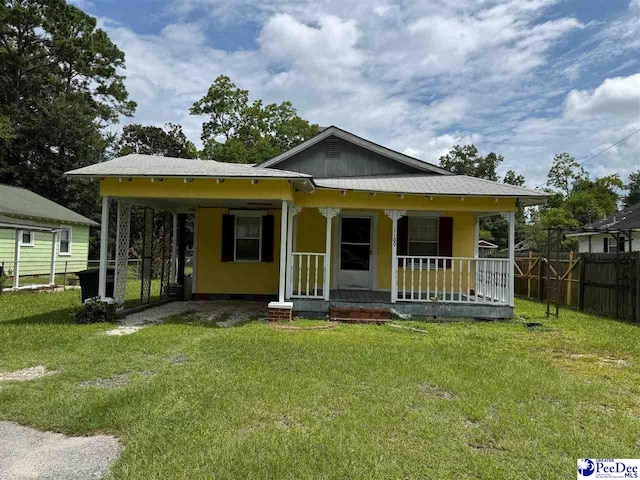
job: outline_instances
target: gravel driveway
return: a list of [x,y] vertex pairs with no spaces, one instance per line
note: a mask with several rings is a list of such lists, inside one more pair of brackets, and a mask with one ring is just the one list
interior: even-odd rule
[[107,475],[112,464],[119,456],[121,445],[115,437],[103,435],[83,437],[68,437],[59,433],[45,432],[22,426],[13,422],[0,421],[0,480],[24,480],[28,479],[59,480],[101,479]]

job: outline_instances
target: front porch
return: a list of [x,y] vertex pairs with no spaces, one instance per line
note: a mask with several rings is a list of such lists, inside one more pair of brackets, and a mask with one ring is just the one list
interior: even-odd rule
[[454,293],[453,301],[445,302],[411,302],[399,301],[393,304],[390,300],[389,292],[379,291],[344,290],[331,290],[330,295],[330,300],[297,298],[292,301],[294,314],[309,317],[323,317],[333,308],[345,308],[354,309],[363,308],[369,310],[381,310],[400,316],[410,316],[414,318],[449,319],[462,318],[501,319],[513,317],[513,307],[499,303],[479,303],[467,302],[464,297]]
[[[480,258],[478,250],[479,224],[480,214],[469,212],[457,212],[448,217],[436,212],[393,210],[353,210],[323,207],[316,209],[324,218],[324,251],[314,251],[311,245],[319,246],[318,220],[307,220],[307,231],[313,231],[313,238],[297,236],[301,229],[298,220],[302,213],[311,211],[308,215],[317,217],[313,210],[283,204],[281,236],[283,259],[280,263],[280,284],[278,301],[269,305],[274,309],[289,310],[298,315],[322,315],[330,312],[331,308],[362,308],[382,310],[403,316],[442,318],[484,318],[493,319],[513,317],[513,269],[515,218],[514,212],[501,213],[509,222],[509,258]],[[413,237],[399,231],[399,220],[412,218],[435,220],[440,234],[434,249],[442,255],[409,255]],[[355,239],[345,235],[345,220],[350,219],[369,219],[371,225],[356,235]],[[454,253],[472,253],[472,256],[454,256]],[[364,252],[360,256],[355,246]],[[465,232],[464,239],[457,238]],[[357,288],[347,288],[355,284]]]

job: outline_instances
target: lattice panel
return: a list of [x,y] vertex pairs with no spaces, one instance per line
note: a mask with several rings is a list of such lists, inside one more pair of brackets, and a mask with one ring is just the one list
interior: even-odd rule
[[145,208],[144,211],[144,225],[142,255],[141,293],[141,303],[145,304],[149,302],[151,293],[151,282],[153,274],[153,230],[154,218],[153,209]]
[[126,288],[128,273],[128,264],[130,233],[130,224],[131,204],[122,202],[118,202],[118,211],[116,241],[116,264],[114,298],[116,304],[120,306],[124,304],[126,292]]
[[160,263],[161,261],[161,272],[160,277],[161,281],[160,292],[161,297],[165,298],[168,294],[170,279],[170,273],[171,269],[170,266],[171,258],[172,218],[171,214],[167,212],[164,213],[163,232],[161,238],[162,243]]

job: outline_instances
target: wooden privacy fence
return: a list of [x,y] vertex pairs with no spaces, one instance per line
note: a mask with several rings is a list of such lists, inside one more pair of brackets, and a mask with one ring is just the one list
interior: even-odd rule
[[543,301],[549,300],[555,303],[572,307],[587,312],[633,321],[640,322],[640,252],[613,254],[593,254],[568,252],[557,259],[548,260],[545,256],[530,253],[527,257],[515,257],[515,292],[517,296],[536,299]]

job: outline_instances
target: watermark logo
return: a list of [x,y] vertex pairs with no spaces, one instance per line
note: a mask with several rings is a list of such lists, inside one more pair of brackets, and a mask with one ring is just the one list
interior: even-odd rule
[[640,480],[640,459],[592,459],[584,458],[577,461],[577,476],[578,480],[585,480],[606,479],[610,480],[617,479],[623,480],[630,479],[636,479]]
[[595,471],[595,467],[594,462],[590,459],[578,459],[578,474],[582,477],[588,477],[592,475]]

